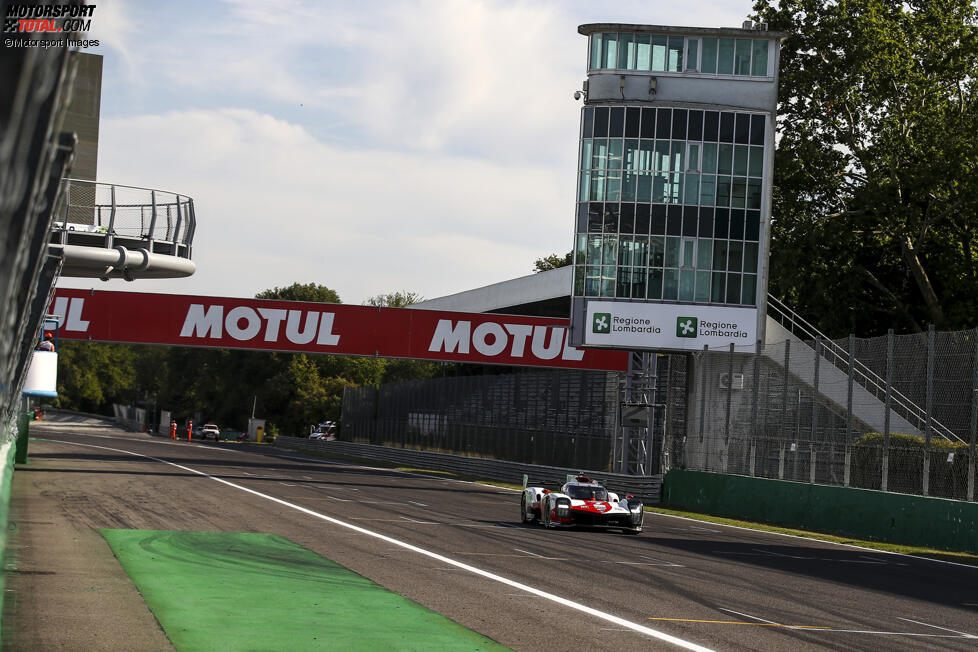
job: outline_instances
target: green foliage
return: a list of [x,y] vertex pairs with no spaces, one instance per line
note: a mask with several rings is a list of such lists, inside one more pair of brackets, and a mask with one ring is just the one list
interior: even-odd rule
[[548,271],[573,264],[573,253],[572,251],[563,256],[556,254],[551,254],[543,258],[537,259],[534,264],[534,273]]
[[255,298],[262,299],[272,299],[327,303],[341,303],[338,293],[331,289],[322,285],[311,283],[305,284],[296,283],[284,288],[275,288],[258,293]]
[[405,307],[419,302],[423,300],[423,296],[413,292],[407,291],[395,291],[395,292],[384,294],[379,294],[366,300],[366,305],[381,307],[391,307],[396,308]]
[[125,345],[67,341],[62,340],[59,347],[58,407],[93,413],[110,414],[112,402],[127,403],[134,398],[137,387],[135,356],[131,348]]
[[321,372],[321,367],[313,357],[303,354],[289,355],[287,364],[277,375],[269,379],[268,383],[276,399],[284,403],[283,408],[276,419],[276,423],[283,433],[298,436],[308,434],[308,427],[325,419],[339,421],[341,411],[343,388],[354,384],[338,376],[324,377]]
[[943,329],[969,328],[978,323],[978,211],[978,97],[974,72],[978,67],[978,11],[971,0],[838,0],[755,0],[755,18],[789,34],[782,51],[771,253],[771,290],[831,335],[883,333],[888,328],[919,332],[930,322]]
[[[929,478],[929,495],[933,496],[960,499],[967,495],[967,483],[970,448],[968,444],[933,437],[930,443]],[[892,432],[889,438],[889,453],[887,466],[889,476],[888,489],[903,493],[920,494],[923,488],[922,480],[926,446],[926,440],[919,436]],[[881,489],[884,445],[885,435],[876,432],[866,434],[854,440],[852,445],[850,486],[869,489]],[[950,463],[947,457],[952,454]]]

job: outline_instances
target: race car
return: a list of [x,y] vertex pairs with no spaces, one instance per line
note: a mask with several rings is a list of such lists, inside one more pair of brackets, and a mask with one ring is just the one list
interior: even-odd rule
[[622,499],[586,475],[569,476],[558,493],[541,487],[527,487],[528,478],[524,474],[521,504],[521,523],[539,522],[549,528],[584,526],[615,529],[620,529],[624,534],[637,535],[642,531],[644,516],[644,506],[639,499],[629,495]]

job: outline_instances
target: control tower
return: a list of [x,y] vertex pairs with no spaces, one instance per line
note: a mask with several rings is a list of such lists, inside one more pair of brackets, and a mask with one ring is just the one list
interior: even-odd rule
[[753,351],[764,335],[771,195],[780,43],[787,35],[747,21],[742,28],[708,28],[599,23],[581,25],[578,31],[588,38],[587,79],[575,96],[582,100],[576,208],[571,338],[574,345],[664,351],[686,351],[735,346],[738,351]]

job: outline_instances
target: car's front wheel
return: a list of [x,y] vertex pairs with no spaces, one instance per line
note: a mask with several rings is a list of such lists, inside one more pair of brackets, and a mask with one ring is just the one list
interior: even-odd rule
[[640,534],[643,528],[644,520],[644,512],[645,511],[641,512],[637,521],[631,524],[635,527],[623,529],[623,533],[627,535],[636,535]]
[[543,500],[541,506],[541,522],[545,528],[552,528],[551,517],[549,503],[547,500]]

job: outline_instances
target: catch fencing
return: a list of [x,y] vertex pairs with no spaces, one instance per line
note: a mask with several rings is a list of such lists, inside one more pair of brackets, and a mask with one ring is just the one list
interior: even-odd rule
[[343,440],[378,445],[597,471],[610,470],[617,415],[617,373],[560,369],[533,370],[516,369],[505,373],[405,381],[374,387],[349,387],[344,391],[341,436]]
[[[515,370],[511,373],[407,381],[375,387],[348,388],[344,394],[341,439],[360,443],[595,471],[615,471],[648,476],[678,468],[974,501],[978,331],[942,332],[833,340],[792,328],[781,333],[769,319],[769,330],[782,337],[760,348],[760,353],[709,349],[691,354],[659,355],[646,380],[631,374],[558,370]],[[633,428],[635,386],[650,388],[648,428]],[[651,463],[641,469],[622,463],[624,450],[632,461],[647,452]]]
[[694,425],[685,438],[673,441],[673,455],[683,468],[821,484],[863,488],[971,501],[975,500],[975,462],[978,331],[936,332],[932,328],[928,333],[834,340],[791,338],[782,343],[764,346],[760,354],[706,350],[696,354],[700,377],[691,384],[696,403],[691,409]]

